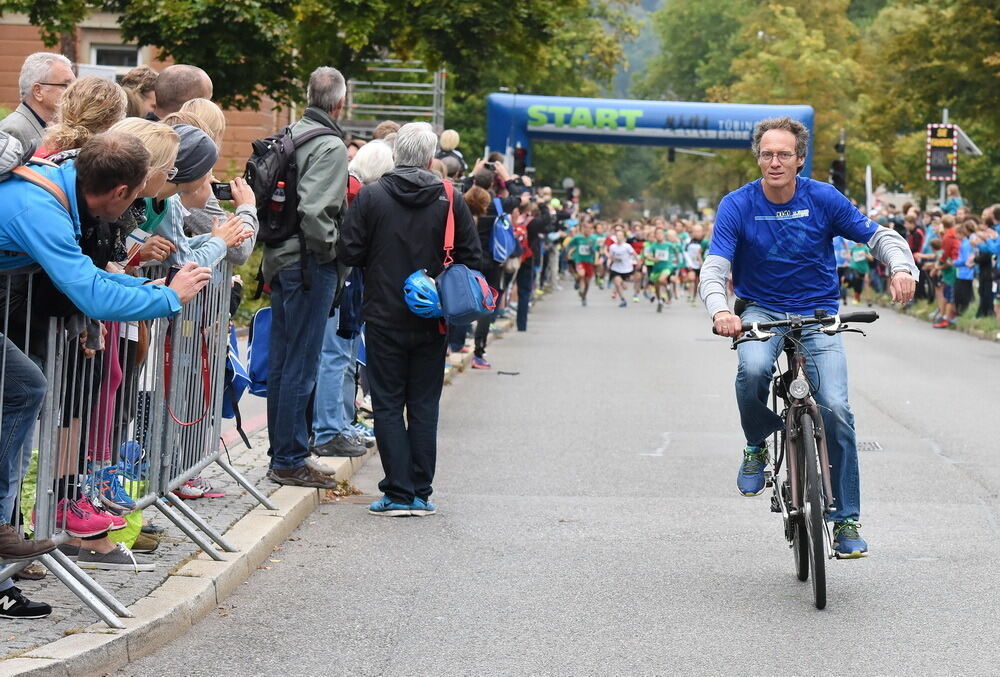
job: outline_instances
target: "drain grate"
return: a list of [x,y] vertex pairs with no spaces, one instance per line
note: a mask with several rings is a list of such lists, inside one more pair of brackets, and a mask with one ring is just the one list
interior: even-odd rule
[[857,447],[858,451],[865,452],[879,451],[884,450],[882,446],[878,441],[871,440],[867,441],[861,441],[857,443]]

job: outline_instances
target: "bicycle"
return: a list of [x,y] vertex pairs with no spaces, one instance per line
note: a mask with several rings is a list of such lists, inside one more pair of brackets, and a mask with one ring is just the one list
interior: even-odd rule
[[[765,471],[765,486],[772,489],[770,510],[783,515],[785,537],[793,551],[797,578],[804,582],[811,577],[816,609],[826,608],[826,588],[825,561],[835,557],[832,537],[825,516],[833,512],[833,496],[822,416],[813,396],[814,389],[806,370],[806,356],[800,343],[804,330],[833,334],[850,332],[866,335],[862,330],[849,327],[848,323],[870,323],[879,319],[876,311],[860,311],[835,315],[817,311],[813,317],[793,315],[784,320],[742,323],[742,335],[733,339],[732,350],[747,341],[766,341],[780,335],[771,329],[790,328],[783,336],[787,369],[772,380],[771,407],[784,420],[784,428],[774,433],[772,445],[776,455],[773,471]],[[779,477],[784,464],[785,478]],[[778,398],[783,402],[779,413]]]

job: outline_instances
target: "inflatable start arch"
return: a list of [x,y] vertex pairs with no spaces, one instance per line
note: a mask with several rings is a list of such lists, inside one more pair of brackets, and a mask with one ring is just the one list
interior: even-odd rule
[[810,131],[810,143],[801,175],[811,176],[814,109],[806,105],[764,105],[579,98],[493,93],[487,97],[487,149],[512,155],[516,148],[524,148],[530,165],[531,145],[534,140],[708,148],[750,148],[753,126],[760,120],[771,117],[788,116],[805,124]]

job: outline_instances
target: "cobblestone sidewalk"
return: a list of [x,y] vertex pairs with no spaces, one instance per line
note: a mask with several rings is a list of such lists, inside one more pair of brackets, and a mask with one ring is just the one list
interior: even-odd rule
[[[15,583],[31,599],[51,604],[53,612],[49,618],[19,621],[0,619],[0,660],[12,657],[75,632],[99,620],[93,612],[81,602],[50,573],[41,581],[22,581]],[[154,507],[143,510],[146,520],[167,530],[162,541],[155,553],[135,555],[138,561],[155,562],[157,568],[153,572],[105,571],[86,570],[89,575],[126,606],[133,604],[162,584],[171,570],[197,552],[198,548]],[[229,475],[213,464],[202,473],[216,488],[226,490],[227,496],[222,498],[192,500],[186,503],[221,534],[258,504]],[[232,465],[267,496],[279,487],[264,478],[267,466],[267,429],[263,428],[249,438],[253,449],[247,449],[243,442],[229,446]]]

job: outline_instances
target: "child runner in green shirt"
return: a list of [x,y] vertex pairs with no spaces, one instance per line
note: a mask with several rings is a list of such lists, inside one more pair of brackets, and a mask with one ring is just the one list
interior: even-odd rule
[[573,265],[574,274],[577,279],[578,292],[581,299],[581,305],[586,306],[590,282],[595,277],[594,264],[596,255],[599,248],[599,240],[594,234],[594,225],[588,221],[582,224],[581,228],[582,232],[571,239],[567,248],[567,254]]
[[853,277],[852,282],[852,286],[854,293],[854,299],[853,303],[857,305],[861,303],[861,297],[870,268],[869,262],[874,260],[867,245],[859,243],[854,243],[850,249],[850,266]]
[[[677,247],[666,240],[666,232],[661,228],[657,228],[654,235],[655,240],[647,243],[645,253],[646,258],[653,261],[650,270],[650,280],[654,287],[654,292],[657,304],[657,312],[662,312],[664,303],[663,290],[669,283],[674,271],[673,265],[678,251]],[[665,303],[670,305],[669,291]]]

